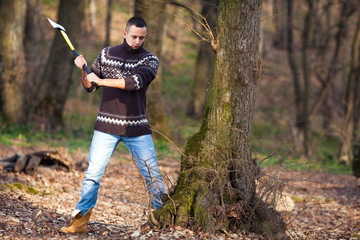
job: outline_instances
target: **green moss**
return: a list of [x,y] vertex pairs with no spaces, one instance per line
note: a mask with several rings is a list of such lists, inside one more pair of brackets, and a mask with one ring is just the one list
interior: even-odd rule
[[14,182],[16,183],[12,183],[4,185],[3,185],[5,188],[10,190],[11,191],[20,191],[25,192],[32,195],[51,195],[52,193],[52,191],[42,191],[37,188],[23,184],[24,183]]
[[189,140],[186,145],[185,149],[185,153],[186,157],[197,156],[199,155],[201,149],[201,145],[204,135],[204,133],[201,129],[200,131],[193,135]]

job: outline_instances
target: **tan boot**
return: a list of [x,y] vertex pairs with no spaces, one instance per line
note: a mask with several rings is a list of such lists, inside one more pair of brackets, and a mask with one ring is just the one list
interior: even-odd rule
[[87,225],[91,216],[92,208],[90,208],[87,213],[83,216],[81,211],[75,216],[74,220],[70,223],[69,227],[62,227],[60,231],[62,232],[69,233],[87,233]]

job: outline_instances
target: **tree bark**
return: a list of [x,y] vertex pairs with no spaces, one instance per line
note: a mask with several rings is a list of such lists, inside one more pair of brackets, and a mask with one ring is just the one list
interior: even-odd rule
[[[35,114],[32,120],[45,125],[46,128],[53,128],[63,125],[63,121],[62,116],[65,103],[68,95],[68,91],[71,84],[72,76],[74,65],[73,61],[74,57],[72,52],[60,33],[56,32],[52,45],[49,58],[46,65],[44,73],[42,77],[42,83],[38,92],[38,96],[34,110]],[[84,17],[85,0],[79,0],[74,1],[70,0],[61,0],[59,5],[57,22],[65,28],[67,34],[75,47],[79,41],[80,37],[81,23]]]
[[[206,90],[207,84],[212,76],[212,67],[214,59],[214,54],[211,47],[211,43],[206,41],[200,41],[198,49],[198,54],[196,62],[194,82],[190,103],[188,107],[188,115],[193,116],[199,118],[203,116],[204,112],[205,103],[206,95]],[[202,16],[206,16],[207,22],[214,33],[215,32],[216,20],[216,6],[218,6],[218,0],[207,0],[202,2],[202,6],[203,5],[201,13]]]
[[[161,65],[162,55],[161,57],[162,49],[162,40],[164,28],[166,20],[166,11],[167,1],[135,0],[135,16],[141,16],[146,21],[148,34],[145,43],[145,48],[157,56],[160,62],[160,66],[156,77],[147,91],[147,116],[153,128],[165,135],[170,137],[170,133],[164,110],[164,105],[162,93],[162,70]],[[154,131],[154,136],[157,138],[162,138],[162,135]]]
[[0,51],[0,64],[1,68],[0,79],[0,111],[7,122],[12,123],[25,121],[24,108],[24,77],[26,69],[25,64],[25,59],[23,43],[25,26],[26,6],[26,2],[21,0],[16,0],[12,1],[0,1]]
[[[232,230],[240,228],[255,232],[265,233],[272,239],[286,239],[284,225],[276,212],[271,210],[256,196],[255,185],[256,165],[252,159],[250,143],[255,105],[256,87],[260,74],[259,42],[260,43],[261,0],[240,0],[236,1],[222,0],[218,8],[217,41],[214,45],[216,52],[216,60],[214,72],[214,78],[209,84],[205,115],[200,131],[190,138],[186,146],[184,155],[182,159],[180,174],[174,191],[163,207],[156,212],[156,217],[162,225],[171,224],[184,225],[196,228],[200,227],[208,231],[216,231],[220,229]],[[235,215],[230,216],[231,209],[235,211]]]

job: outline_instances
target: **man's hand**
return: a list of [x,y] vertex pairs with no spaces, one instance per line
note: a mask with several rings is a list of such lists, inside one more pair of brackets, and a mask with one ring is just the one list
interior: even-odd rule
[[82,56],[84,55],[79,55],[81,56],[76,57],[74,61],[75,65],[81,70],[83,70],[83,65],[85,64],[87,67],[87,63],[84,57]]
[[98,76],[93,73],[90,74],[88,74],[86,78],[87,80],[87,81],[96,83],[99,87],[100,85],[100,78],[96,77]]

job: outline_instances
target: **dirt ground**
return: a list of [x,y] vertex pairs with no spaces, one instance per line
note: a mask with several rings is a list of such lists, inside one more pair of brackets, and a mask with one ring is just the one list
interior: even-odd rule
[[[70,215],[81,194],[81,185],[86,167],[87,155],[80,153],[76,153],[71,156],[75,160],[76,166],[74,171],[70,172],[52,167],[40,166],[34,174],[17,173],[1,171],[0,176],[0,239],[7,239],[153,239],[266,239],[265,237],[241,231],[234,233],[220,233],[213,235],[199,231],[195,232],[179,226],[172,226],[165,229],[157,230],[142,226],[147,222],[148,216],[146,205],[148,201],[137,169],[132,162],[128,154],[116,153],[109,165],[101,182],[98,201],[89,224],[89,232],[85,234],[67,234],[59,232],[60,227],[67,225],[70,221]],[[296,172],[290,171],[281,171],[274,169],[266,169],[271,174],[278,174],[281,179],[291,179],[282,190],[295,201],[295,208],[289,213],[282,212],[288,224],[288,234],[291,239],[360,239],[360,189],[357,185],[357,180],[354,176]],[[175,183],[180,166],[178,161],[171,159],[161,159],[159,163],[161,171],[167,175],[171,182]],[[12,151],[0,146],[0,158],[12,155]]]

